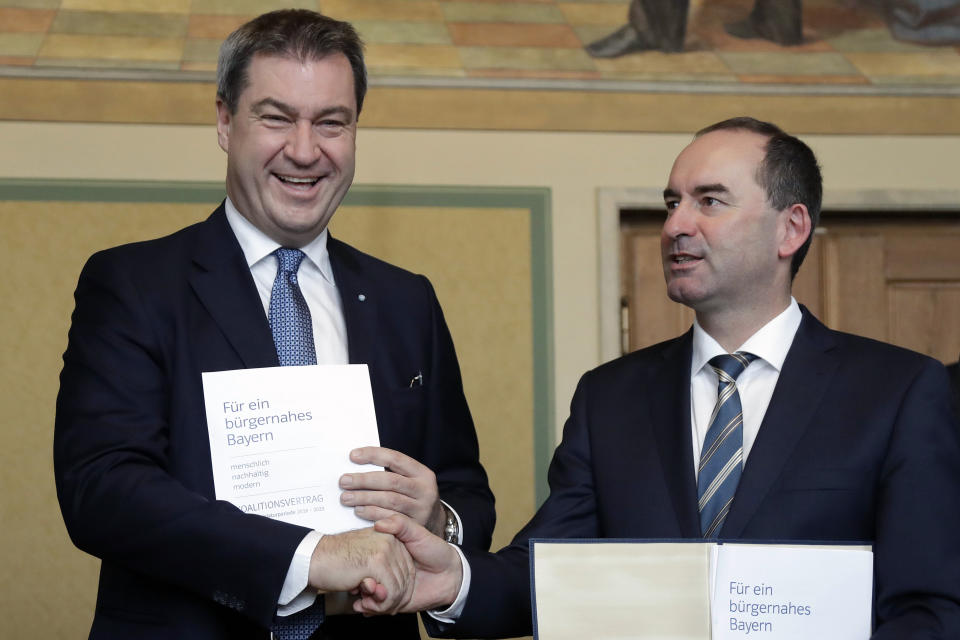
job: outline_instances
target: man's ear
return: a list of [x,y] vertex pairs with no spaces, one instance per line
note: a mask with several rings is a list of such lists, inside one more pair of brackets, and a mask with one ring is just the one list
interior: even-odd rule
[[808,209],[804,204],[796,203],[780,213],[783,217],[782,226],[782,234],[778,248],[778,257],[783,258],[788,258],[794,255],[803,245],[812,232],[812,225]]
[[217,98],[216,102],[217,122],[217,127],[218,141],[219,145],[225,152],[228,151],[230,128],[232,121],[232,115],[229,108],[222,99]]

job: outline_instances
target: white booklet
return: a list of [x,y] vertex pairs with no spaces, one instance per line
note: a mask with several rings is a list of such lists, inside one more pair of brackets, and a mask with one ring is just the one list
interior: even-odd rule
[[865,546],[597,540],[532,540],[531,545],[535,637],[541,640],[632,638],[643,640],[722,640],[748,638],[766,640],[868,640],[872,631],[872,552]]
[[379,437],[367,365],[312,365],[263,368],[203,373],[202,377],[216,498],[233,504],[244,511],[312,528],[325,533],[333,533],[371,526],[370,522],[358,518],[351,508],[340,505],[338,480],[343,473],[380,469],[371,465],[356,465],[349,460],[349,451],[360,446],[379,446]]
[[745,636],[783,640],[866,640],[871,636],[873,557],[868,547],[821,545],[801,546],[726,543],[712,547],[712,602],[713,640],[739,639]]

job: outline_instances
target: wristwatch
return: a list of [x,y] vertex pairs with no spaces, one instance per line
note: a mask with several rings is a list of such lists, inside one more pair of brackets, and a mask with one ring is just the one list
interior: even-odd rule
[[459,527],[456,518],[451,509],[444,504],[442,506],[445,516],[445,525],[443,531],[443,537],[446,542],[455,544],[459,544]]

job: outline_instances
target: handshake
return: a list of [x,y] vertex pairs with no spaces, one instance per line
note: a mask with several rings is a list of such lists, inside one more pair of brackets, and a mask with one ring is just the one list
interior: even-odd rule
[[373,527],[323,536],[313,551],[308,578],[309,587],[321,593],[350,592],[353,596],[343,613],[355,612],[368,615],[391,614],[445,608],[454,602],[461,586],[462,566],[459,553],[439,536],[446,521],[434,474],[430,469],[402,453],[381,447],[366,447],[351,451],[351,461],[360,464],[374,464],[384,467],[384,471],[346,474],[340,480],[342,503],[355,509],[359,517],[375,522]]
[[315,549],[311,563],[309,584],[321,592],[348,591],[357,597],[351,601],[352,612],[370,615],[390,614],[445,608],[454,602],[460,587],[462,572],[460,557],[453,547],[406,515],[395,514],[376,522],[373,527],[323,537]]

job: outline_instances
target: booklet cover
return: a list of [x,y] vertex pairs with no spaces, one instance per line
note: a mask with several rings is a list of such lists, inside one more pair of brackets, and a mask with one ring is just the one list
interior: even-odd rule
[[541,640],[564,640],[578,638],[635,638],[641,640],[726,640],[746,637],[767,640],[868,640],[871,634],[873,577],[870,547],[821,544],[763,544],[730,542],[583,540],[531,540],[531,561],[535,637]]
[[747,636],[780,640],[808,640],[813,637],[828,640],[867,640],[871,634],[872,596],[872,551],[862,547],[819,545],[804,546],[743,544],[727,542],[712,549],[712,602],[713,640],[728,640]]
[[371,465],[356,465],[349,460],[349,452],[356,447],[380,445],[367,365],[290,366],[202,373],[214,482],[217,499],[228,501],[244,511],[312,528],[325,533],[334,533],[372,525],[354,514],[353,509],[339,504],[339,478],[343,473],[379,469]]

